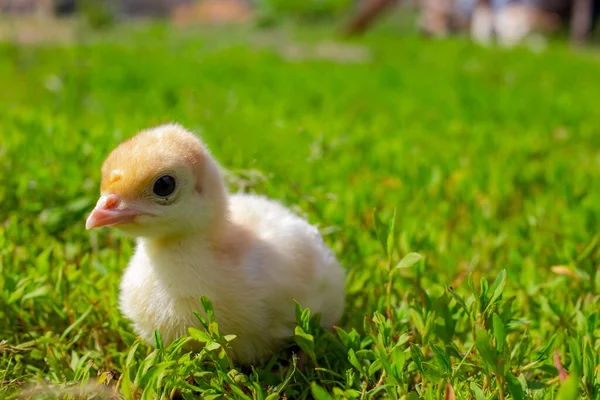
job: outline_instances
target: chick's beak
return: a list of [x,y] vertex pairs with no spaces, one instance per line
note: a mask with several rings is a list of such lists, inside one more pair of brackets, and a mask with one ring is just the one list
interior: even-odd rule
[[115,194],[109,194],[100,197],[95,207],[87,218],[86,225],[87,230],[94,228],[105,226],[109,226],[127,223],[134,222],[135,218],[141,214],[142,212],[131,207],[125,207],[121,206],[121,200],[119,196]]

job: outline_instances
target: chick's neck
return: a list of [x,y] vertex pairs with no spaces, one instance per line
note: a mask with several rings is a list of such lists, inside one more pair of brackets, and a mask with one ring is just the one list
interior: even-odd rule
[[188,229],[163,235],[156,237],[151,237],[139,238],[140,241],[144,243],[146,247],[153,252],[171,250],[184,244],[189,244],[195,247],[205,244],[207,245],[207,251],[213,248],[217,248],[221,247],[221,243],[229,236],[228,232],[235,230],[232,226],[228,219],[228,205],[226,200],[217,202],[218,206],[213,211],[213,217],[209,220],[207,225],[200,229]]

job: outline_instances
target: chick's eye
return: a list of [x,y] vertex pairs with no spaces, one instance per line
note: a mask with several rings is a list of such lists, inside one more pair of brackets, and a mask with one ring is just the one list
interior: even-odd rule
[[176,181],[174,177],[170,175],[165,175],[158,178],[155,182],[153,186],[153,193],[158,196],[162,197],[166,197],[170,195],[175,191],[176,187]]

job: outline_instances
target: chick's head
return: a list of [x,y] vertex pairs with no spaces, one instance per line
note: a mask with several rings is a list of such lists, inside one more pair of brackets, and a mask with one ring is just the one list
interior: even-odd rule
[[139,237],[156,237],[185,234],[213,229],[224,219],[226,207],[226,192],[219,166],[199,139],[195,135],[178,125],[165,125],[144,131],[116,147],[107,158],[102,167],[101,195],[94,209],[88,218],[86,224],[87,229],[104,226],[115,226],[128,235]]

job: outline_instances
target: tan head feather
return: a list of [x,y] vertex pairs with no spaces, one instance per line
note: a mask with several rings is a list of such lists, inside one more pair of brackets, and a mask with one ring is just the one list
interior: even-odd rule
[[162,174],[170,170],[186,166],[190,168],[196,178],[197,190],[201,190],[200,183],[208,154],[207,150],[196,136],[178,125],[172,124],[144,131],[117,146],[106,159],[102,167],[102,174],[101,193],[114,193],[125,199],[144,197],[154,180]]

